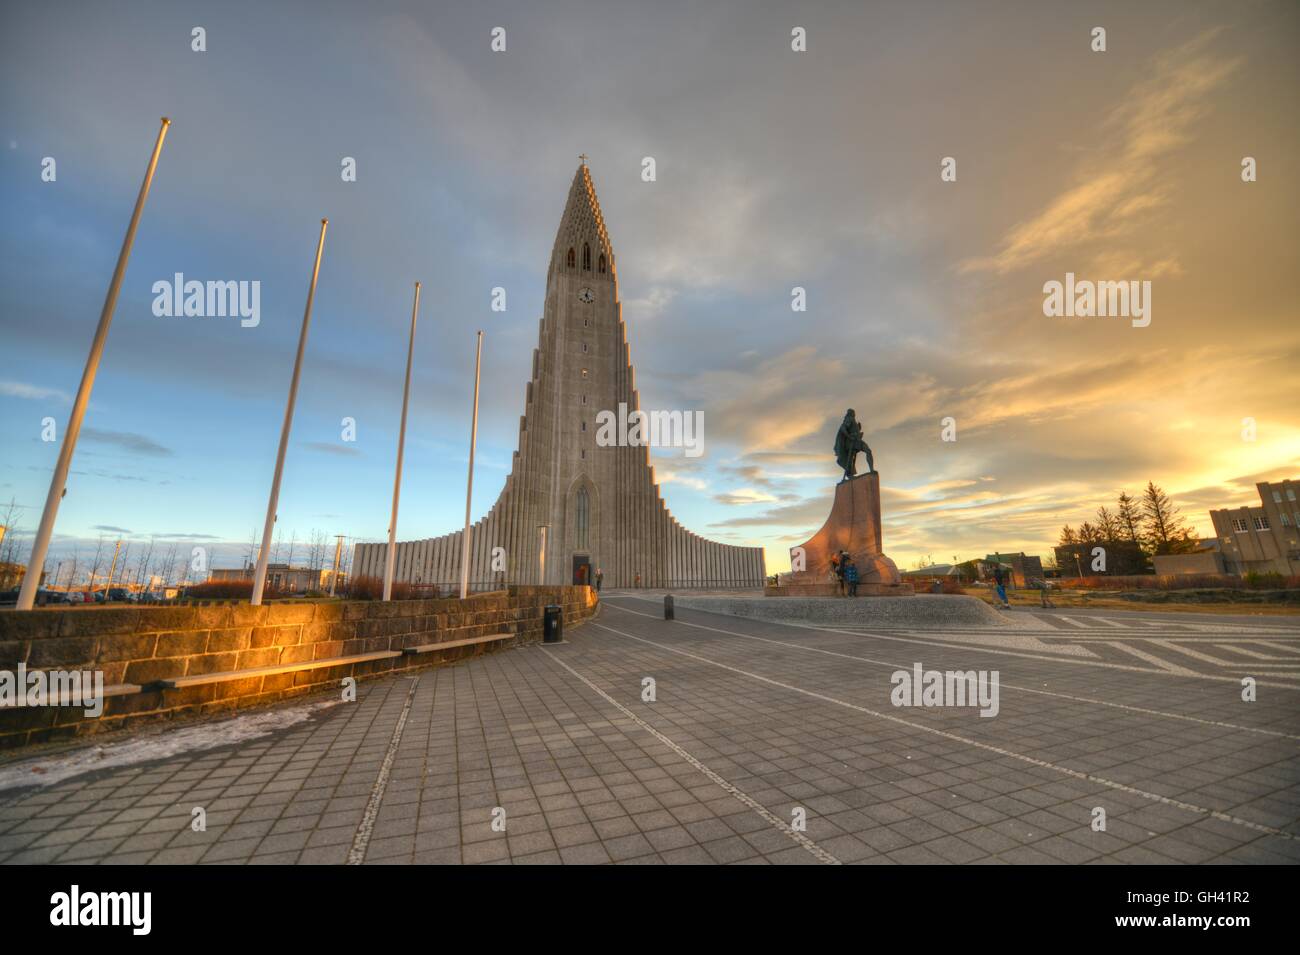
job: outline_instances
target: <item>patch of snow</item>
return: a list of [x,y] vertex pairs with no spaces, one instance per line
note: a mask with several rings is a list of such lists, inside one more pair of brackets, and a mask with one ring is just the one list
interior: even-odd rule
[[341,701],[334,700],[299,706],[273,709],[237,715],[229,718],[169,727],[150,728],[133,736],[19,761],[0,767],[0,791],[23,787],[44,787],[97,770],[121,767],[198,752],[257,739],[305,722],[321,710],[335,706]]

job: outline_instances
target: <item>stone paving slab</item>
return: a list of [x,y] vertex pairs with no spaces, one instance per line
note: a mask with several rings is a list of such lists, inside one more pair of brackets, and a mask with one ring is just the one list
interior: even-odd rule
[[[1300,861],[1300,692],[1271,689],[1251,705],[1223,681],[1004,654],[985,646],[945,646],[798,627],[680,608],[677,622],[660,620],[653,603],[611,595],[596,619],[567,633],[568,644],[507,649],[460,665],[362,682],[358,701],[322,709],[307,721],[252,741],[86,774],[39,789],[0,792],[0,863],[590,864],[1243,863]],[[982,719],[973,708],[892,707],[890,673],[915,662],[941,669],[999,669],[1001,681],[999,715]],[[206,832],[190,828],[196,807],[206,811]],[[1096,807],[1106,809],[1106,831],[1091,828]],[[654,679],[654,702],[644,699],[646,677]]]

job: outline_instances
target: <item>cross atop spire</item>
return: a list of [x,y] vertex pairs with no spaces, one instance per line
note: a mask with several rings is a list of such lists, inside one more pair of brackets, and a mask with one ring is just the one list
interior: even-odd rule
[[586,167],[588,157],[586,153],[582,153],[579,157],[582,165]]

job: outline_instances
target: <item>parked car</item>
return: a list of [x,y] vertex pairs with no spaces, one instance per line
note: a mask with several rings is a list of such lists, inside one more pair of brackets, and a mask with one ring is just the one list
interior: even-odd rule
[[82,604],[85,600],[85,593],[78,591],[69,591],[65,593],[65,602],[71,605]]
[[16,605],[20,592],[19,588],[11,590],[0,592],[0,606],[7,606]]
[[125,588],[117,587],[108,589],[107,600],[112,601],[124,601],[128,599],[129,593]]

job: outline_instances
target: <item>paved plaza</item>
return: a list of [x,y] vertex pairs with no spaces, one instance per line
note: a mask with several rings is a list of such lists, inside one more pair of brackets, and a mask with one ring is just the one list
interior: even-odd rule
[[[855,626],[820,628],[678,608],[675,621],[664,621],[660,599],[642,594],[607,593],[596,618],[567,632],[565,644],[505,650],[456,665],[362,682],[355,702],[322,706],[320,697],[277,708],[296,719],[257,737],[214,747],[167,745],[190,725],[149,730],[161,756],[59,779],[47,785],[0,789],[0,863],[216,863],[1296,863],[1300,858],[1300,622],[1296,618],[1017,610],[1004,627],[933,631]],[[969,706],[893,706],[891,674],[919,663],[926,669],[999,671],[1001,700],[993,718]],[[131,740],[118,734],[0,768],[53,778],[64,761],[105,756]],[[1242,701],[1242,677],[1257,680],[1257,701]],[[193,830],[200,809],[207,830]]]

